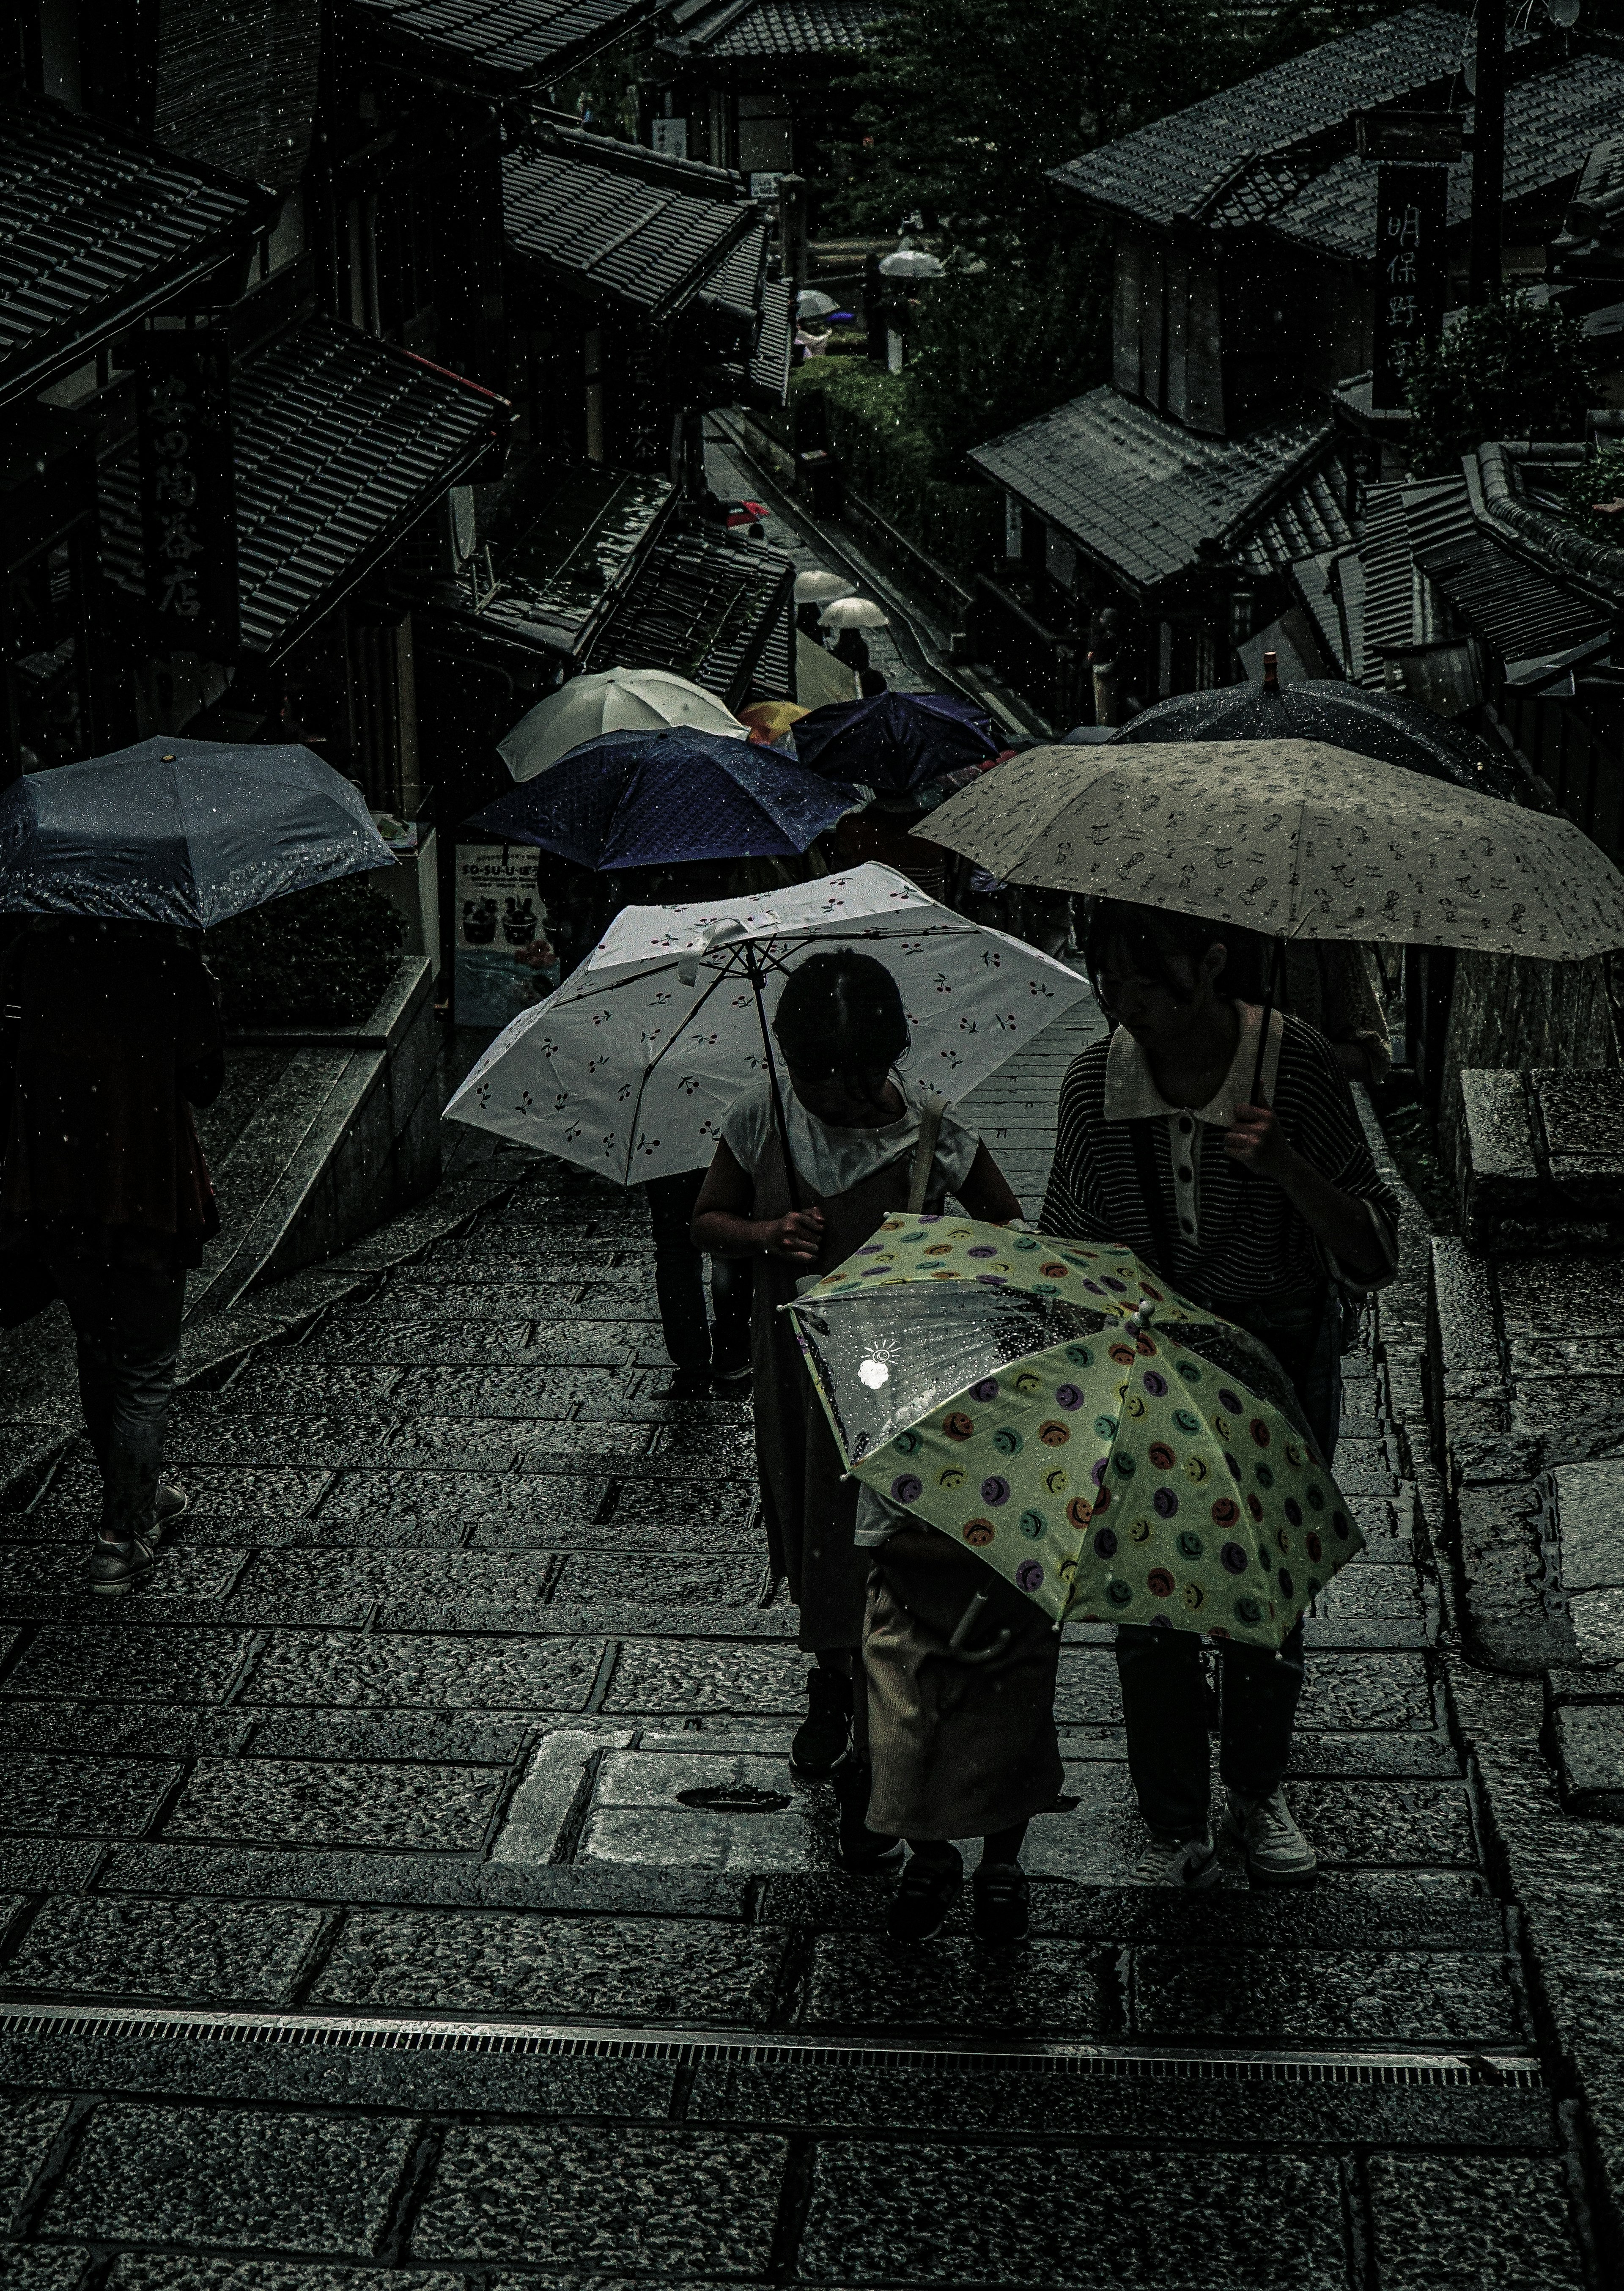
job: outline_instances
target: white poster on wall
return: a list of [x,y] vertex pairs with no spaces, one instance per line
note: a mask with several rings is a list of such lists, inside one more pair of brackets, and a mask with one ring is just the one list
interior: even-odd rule
[[559,981],[559,965],[548,938],[546,905],[538,884],[538,850],[527,845],[461,841],[456,848],[454,989],[455,1022],[460,1025],[501,1027],[551,994]]
[[688,157],[687,120],[686,117],[654,117],[650,124],[651,148],[656,154],[684,160]]

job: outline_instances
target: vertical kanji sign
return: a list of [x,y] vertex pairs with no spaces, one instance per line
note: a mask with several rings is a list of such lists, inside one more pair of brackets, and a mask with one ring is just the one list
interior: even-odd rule
[[229,340],[221,329],[149,332],[143,339],[139,409],[140,467],[146,589],[153,640],[172,649],[220,656],[236,652],[239,633]]
[[1405,377],[1417,348],[1441,334],[1447,284],[1447,167],[1441,164],[1379,165],[1372,407],[1379,412],[1405,406]]

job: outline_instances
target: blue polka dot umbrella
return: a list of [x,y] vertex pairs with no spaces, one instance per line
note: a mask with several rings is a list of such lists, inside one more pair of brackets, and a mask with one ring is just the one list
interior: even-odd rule
[[896,1215],[865,1245],[787,1308],[848,1468],[882,1498],[969,1547],[1053,1618],[1170,1627],[1274,1649],[1363,1539],[1271,1352],[1246,1331],[1176,1295],[1125,1246],[1057,1240],[961,1218]]

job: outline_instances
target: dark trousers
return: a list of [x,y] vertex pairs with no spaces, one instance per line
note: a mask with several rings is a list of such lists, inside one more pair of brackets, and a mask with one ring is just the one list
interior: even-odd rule
[[707,1319],[703,1278],[703,1256],[688,1240],[692,1215],[706,1172],[694,1170],[646,1183],[655,1252],[655,1287],[664,1343],[672,1363],[679,1370],[733,1369],[749,1364],[752,1269],[748,1260],[712,1259],[712,1300],[716,1319],[713,1336]]
[[[1194,1632],[1124,1625],[1117,1632],[1116,1654],[1130,1773],[1141,1813],[1152,1829],[1185,1839],[1204,1834],[1209,1808],[1209,1700],[1202,1662],[1202,1639]],[[1268,1796],[1283,1779],[1304,1675],[1303,1629],[1300,1619],[1276,1655],[1266,1649],[1215,1642],[1221,1709],[1219,1770],[1225,1784],[1250,1800]],[[1230,1306],[1220,1308],[1271,1346],[1294,1387],[1310,1429],[1328,1464],[1333,1460],[1341,1403],[1340,1330],[1334,1293],[1325,1300],[1275,1311]]]
[[85,1427],[100,1467],[104,1488],[100,1533],[120,1543],[150,1531],[159,1478],[165,1431],[176,1371],[185,1291],[186,1271],[120,1262],[91,1251],[52,1250],[44,1260],[75,1328],[81,1400]]

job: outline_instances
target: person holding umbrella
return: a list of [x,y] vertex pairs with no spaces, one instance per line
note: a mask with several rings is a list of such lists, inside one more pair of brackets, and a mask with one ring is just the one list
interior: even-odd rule
[[[950,1191],[971,1215],[999,1224],[1021,1216],[1021,1206],[982,1141],[938,1098],[913,1088],[897,1070],[911,1048],[909,1029],[896,981],[883,963],[849,948],[812,956],[788,977],[772,1029],[788,1070],[789,1091],[780,1098],[775,1073],[744,1093],[729,1112],[694,1213],[694,1244],[720,1257],[757,1258],[752,1346],[757,1443],[772,1556],[800,1611],[800,1645],[816,1659],[808,1678],[808,1712],[792,1745],[791,1769],[808,1779],[829,1776],[844,1750],[854,1714],[853,1658],[861,1648],[870,1555],[853,1543],[857,1498],[780,1306],[869,1240],[888,1214],[906,1207],[937,1210]],[[849,1833],[860,1837],[869,1781],[865,1764],[841,1771],[863,1803],[841,1805]],[[871,1863],[896,1853],[894,1838],[871,1845]]]
[[[1087,967],[1113,1033],[1073,1061],[1061,1088],[1055,1157],[1041,1226],[1054,1236],[1126,1241],[1177,1290],[1255,1334],[1280,1360],[1325,1464],[1331,1462],[1340,1415],[1339,1283],[1363,1294],[1383,1285],[1395,1273],[1397,1202],[1378,1176],[1345,1077],[1327,1041],[1301,1022],[1231,998],[1224,990],[1228,955],[1221,926],[1198,918],[1101,899],[1095,904],[1086,937]],[[1207,1720],[1196,1636],[1123,1625],[1116,1642],[1131,1775],[1151,1838],[1135,1872],[1138,1882],[1201,1889],[1220,1875],[1209,1821]],[[1317,1859],[1288,1808],[1282,1786],[1304,1666],[1300,1620],[1277,1654],[1224,1644],[1221,1772],[1229,1797],[1225,1834],[1242,1849],[1254,1883],[1310,1883]]]
[[184,1496],[159,1483],[163,1440],[178,1357],[186,1278],[220,1221],[191,1112],[218,1094],[225,1073],[218,995],[200,953],[205,929],[284,893],[394,863],[356,789],[298,745],[245,747],[171,738],[28,776],[0,793],[0,912],[33,917],[0,970],[0,1001],[16,1030],[9,1120],[0,1137],[0,1317],[13,1322],[60,1295],[74,1323],[84,1422],[102,1474],[103,1506],[88,1565],[92,1591],[122,1595],[154,1566],[157,1530],[184,1509]]

